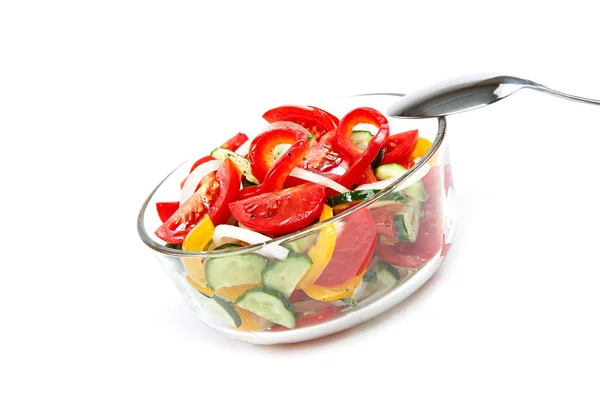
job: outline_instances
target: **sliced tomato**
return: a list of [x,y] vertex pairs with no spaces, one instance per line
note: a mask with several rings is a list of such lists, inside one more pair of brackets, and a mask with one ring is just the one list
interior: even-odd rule
[[181,244],[187,235],[200,221],[205,215],[209,215],[214,225],[225,223],[230,215],[228,204],[236,199],[241,185],[241,172],[232,161],[226,158],[217,171],[208,175],[201,181],[199,189],[184,203],[179,207],[175,213],[158,228],[155,234],[166,242],[174,244]]
[[[333,305],[329,305],[316,311],[305,312],[296,318],[296,322],[295,329],[320,324],[331,320],[337,317],[341,312],[340,308]],[[289,330],[289,329],[280,325],[274,325],[270,330],[274,332],[281,331]]]
[[[335,131],[331,131],[323,136],[317,146],[311,147],[309,152],[304,158],[299,167],[304,169],[321,175],[336,181],[348,170],[350,163],[348,159],[343,156],[336,150],[335,146],[337,142]],[[289,177],[286,186],[292,186],[291,182],[293,177]]]
[[377,182],[378,180],[375,175],[373,170],[369,165],[358,182],[357,181],[358,185],[373,183]]
[[311,183],[307,183],[299,186],[256,196],[230,203],[229,208],[234,217],[243,225],[253,230],[267,234],[280,235],[297,231],[313,223],[319,216],[324,206],[326,190],[323,186]]
[[227,149],[231,151],[235,151],[243,144],[247,141],[248,141],[248,138],[246,134],[240,132],[228,140],[222,145],[220,147],[224,149]]
[[436,166],[431,168],[428,174],[423,178],[423,182],[428,195],[428,199],[423,205],[424,212],[420,222],[419,232],[415,243],[401,243],[391,244],[381,236],[379,238],[376,251],[378,256],[388,263],[398,266],[413,268],[421,266],[431,259],[442,249],[443,241],[443,216],[442,199],[444,187],[442,180],[442,166]]
[[318,142],[323,135],[337,127],[337,123],[330,117],[330,114],[316,107],[304,106],[283,106],[272,109],[266,112],[262,117],[270,123],[278,121],[288,121],[296,123],[307,129],[315,138]]
[[163,223],[167,220],[176,212],[179,207],[179,201],[175,201],[173,202],[157,202],[156,205],[157,212],[161,221]]
[[347,219],[342,231],[337,238],[334,251],[330,261],[323,272],[315,282],[315,285],[327,287],[334,287],[342,284],[350,280],[364,271],[368,264],[375,248],[377,236],[377,231],[373,218],[368,210],[363,208],[356,211]]
[[383,147],[385,151],[381,164],[386,164],[395,163],[403,165],[407,164],[410,160],[410,158],[416,147],[419,138],[418,129],[405,132],[390,136],[384,143]]

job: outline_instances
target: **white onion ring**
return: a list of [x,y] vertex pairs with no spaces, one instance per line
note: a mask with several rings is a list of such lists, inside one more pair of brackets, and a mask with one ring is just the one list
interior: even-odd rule
[[322,185],[341,193],[350,191],[340,184],[328,178],[313,172],[305,170],[301,168],[295,167],[290,174],[291,176],[308,181]]
[[195,192],[198,185],[205,176],[212,172],[216,171],[219,167],[223,161],[215,160],[211,160],[200,165],[193,170],[188,176],[182,188],[180,202],[180,204],[184,204]]
[[[224,224],[216,226],[213,236],[213,240],[217,246],[225,243],[227,239],[234,239],[251,244],[257,244],[266,242],[271,240],[271,238],[251,230]],[[256,252],[267,257],[276,258],[281,260],[285,260],[289,254],[289,250],[279,245],[266,245],[260,250]]]

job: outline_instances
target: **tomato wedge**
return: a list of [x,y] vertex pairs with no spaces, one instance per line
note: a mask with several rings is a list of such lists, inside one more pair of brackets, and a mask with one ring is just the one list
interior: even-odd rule
[[372,216],[368,209],[363,208],[356,211],[347,219],[345,224],[341,233],[337,238],[332,256],[324,271],[315,282],[315,285],[327,287],[334,287],[349,281],[356,276],[361,274],[368,264],[375,248],[377,236],[377,230]]
[[412,130],[390,136],[385,142],[383,146],[385,151],[382,159],[381,164],[386,164],[395,163],[403,165],[410,161],[410,158],[417,145],[419,137],[418,130]]
[[227,149],[231,151],[235,151],[243,144],[247,141],[248,141],[248,136],[243,133],[240,132],[228,140],[221,146],[220,147],[224,149]]
[[[299,166],[304,169],[324,176],[335,181],[339,180],[340,177],[346,173],[350,165],[349,160],[342,155],[335,147],[337,144],[336,131],[331,131],[323,136],[317,146],[311,147],[309,152]],[[290,177],[288,181],[289,182],[294,177]]]
[[436,166],[431,168],[428,174],[423,178],[423,182],[428,195],[427,201],[423,205],[424,213],[420,223],[419,232],[415,243],[399,243],[392,245],[383,242],[380,237],[377,246],[377,253],[384,261],[397,266],[413,268],[421,266],[431,259],[442,249],[443,243],[443,216],[442,199],[444,188],[442,178],[443,171],[441,171],[442,166]]
[[175,201],[173,202],[157,202],[156,204],[157,212],[161,221],[163,223],[167,220],[176,212],[179,207],[179,201]]
[[189,232],[198,224],[205,214],[209,215],[214,225],[225,223],[230,215],[228,204],[237,198],[241,182],[241,172],[233,162],[227,158],[221,165],[216,173],[209,174],[201,181],[200,188],[184,203],[179,208],[175,213],[158,228],[155,234],[166,242],[174,244],[181,244]]
[[315,138],[318,142],[323,135],[337,127],[336,118],[330,114],[318,108],[309,106],[297,106],[291,105],[289,106],[283,106],[272,109],[264,113],[263,118],[270,123],[278,121],[288,121],[296,123],[307,129]]
[[[323,323],[331,320],[337,317],[341,312],[340,308],[333,305],[329,305],[314,312],[306,312],[302,314],[296,318],[296,324],[294,329],[310,326]],[[290,329],[280,325],[275,325],[269,330],[274,332],[281,331],[289,330]]]
[[323,186],[310,183],[274,192],[267,193],[228,204],[234,217],[243,225],[251,229],[265,234],[280,235],[297,231],[313,223],[319,216],[324,206],[326,190]]

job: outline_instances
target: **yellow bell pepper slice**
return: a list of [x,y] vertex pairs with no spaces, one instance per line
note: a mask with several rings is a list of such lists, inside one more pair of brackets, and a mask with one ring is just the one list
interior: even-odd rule
[[214,292],[211,288],[202,286],[191,277],[188,275],[186,275],[186,279],[190,285],[201,293],[208,297],[213,297],[214,293]]
[[235,302],[239,296],[240,296],[248,290],[255,287],[261,286],[261,284],[244,284],[246,285],[241,285],[229,287],[225,287],[217,289],[216,292],[217,295],[225,300],[232,302]]
[[351,296],[362,280],[364,272],[349,281],[339,286],[333,287],[325,287],[317,285],[312,285],[303,289],[306,294],[313,299],[326,302],[344,299],[345,298]]
[[[410,158],[411,166],[414,165],[414,160],[417,158],[422,158],[432,146],[432,142],[427,139],[423,137],[419,137],[418,140],[417,145]],[[432,166],[437,164],[438,158],[438,154],[434,154],[434,156],[430,159],[428,163]]]
[[[322,227],[317,242],[309,249],[308,254],[313,263],[306,273],[297,284],[295,288],[303,289],[312,285],[319,277],[321,275],[331,259],[335,248],[337,234],[334,224],[330,223]],[[333,209],[327,205],[324,205],[319,221],[322,222],[333,217]]]
[[[182,244],[182,250],[187,251],[203,251],[213,237],[215,228],[209,216],[205,215],[200,221],[186,236]],[[187,274],[196,283],[203,288],[207,288],[204,266],[201,258],[184,257],[182,260]]]

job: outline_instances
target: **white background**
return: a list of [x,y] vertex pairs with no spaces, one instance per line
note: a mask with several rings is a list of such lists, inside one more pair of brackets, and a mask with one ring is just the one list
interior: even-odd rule
[[195,317],[135,232],[136,215],[146,195],[168,171],[193,154],[206,152],[239,129],[237,120],[268,105],[369,91],[407,91],[460,74],[494,70],[532,79],[561,90],[600,99],[597,14],[588,2],[399,2],[367,1],[331,2],[65,1],[23,1],[0,2],[0,145],[2,248],[0,287],[0,398],[126,399],[383,398],[457,398],[468,399],[599,398],[599,272],[598,246],[597,155],[600,109],[525,90],[494,106],[449,118],[449,135],[458,201],[458,228],[453,249],[439,273],[411,298],[379,318],[352,330],[317,341],[297,345],[264,347],[239,343],[216,334]]

